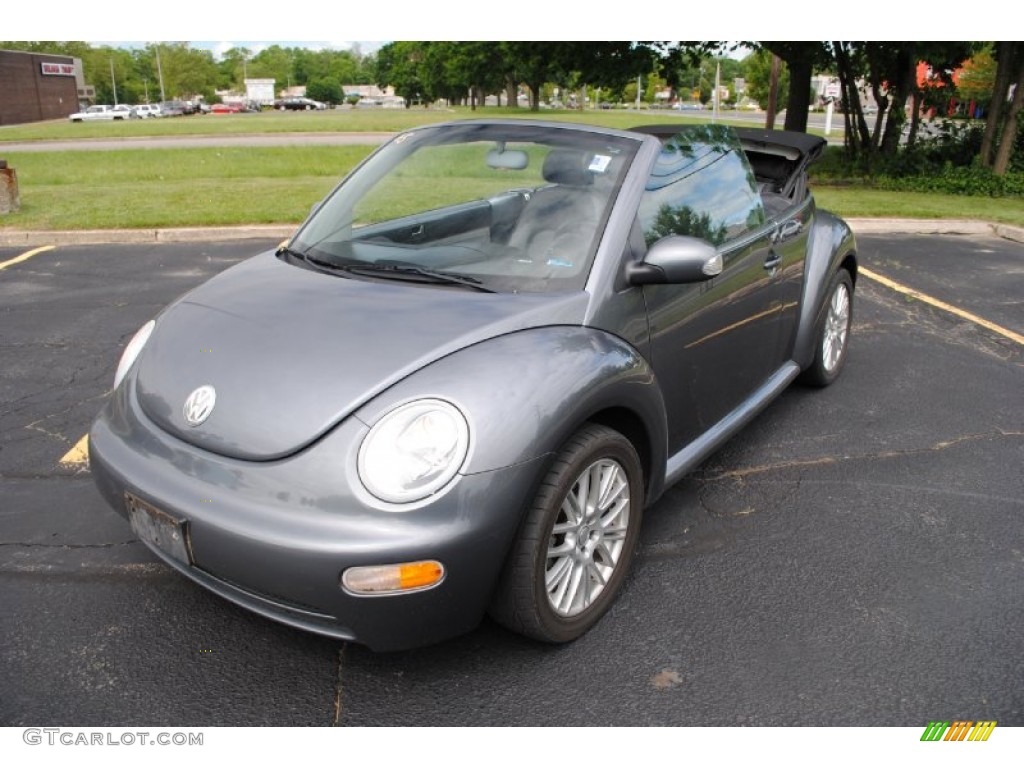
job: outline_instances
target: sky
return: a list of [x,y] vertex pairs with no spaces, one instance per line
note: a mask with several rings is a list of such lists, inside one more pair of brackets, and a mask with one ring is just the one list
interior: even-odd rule
[[[50,0],[40,3],[7,1],[0,36],[14,40],[162,41],[204,39],[214,52],[238,45],[249,47],[272,43],[318,47],[346,48],[354,41],[377,46],[387,40],[516,40],[661,39],[665,38],[746,40],[755,39],[895,39],[996,39],[1007,33],[998,26],[1007,15],[996,7],[999,0],[972,0],[970,14],[922,13],[919,6],[887,0],[858,0],[852,13],[835,3],[812,4],[804,0],[730,0],[727,9],[711,4],[681,4],[676,0],[647,0],[640,4],[609,3],[602,12],[581,12],[579,4],[553,3],[549,0],[513,0],[499,4],[468,0],[395,0],[327,5],[319,0],[290,0],[283,6],[264,11],[234,3],[214,3],[209,0],[175,0],[165,5],[141,5],[135,0]],[[336,41],[305,41],[313,32],[345,39]]]
[[[191,47],[212,51],[215,58],[219,60],[225,52],[233,48],[248,48],[254,55],[271,46],[307,48],[311,50],[352,50],[357,47],[362,54],[374,52],[382,46],[385,41],[354,40],[340,41],[317,41],[271,40],[265,39],[249,40],[188,41]],[[86,39],[94,46],[106,45],[122,48],[144,48],[150,41],[142,40],[110,40]]]

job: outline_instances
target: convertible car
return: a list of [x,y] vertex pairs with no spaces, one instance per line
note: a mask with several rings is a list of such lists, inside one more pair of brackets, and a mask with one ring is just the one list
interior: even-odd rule
[[234,266],[176,301],[139,330],[123,352],[112,391],[90,432],[90,456],[96,485],[144,543],[169,565],[230,601],[289,625],[391,651],[436,642],[474,628],[487,613],[505,626],[543,642],[571,642],[606,613],[630,568],[644,511],[798,378],[820,387],[835,381],[846,360],[857,266],[854,237],[844,221],[816,207],[807,185],[806,167],[823,151],[824,140],[802,134],[703,126],[648,126],[626,131],[553,123],[509,120],[460,122],[413,129],[385,144],[348,175],[284,245]]

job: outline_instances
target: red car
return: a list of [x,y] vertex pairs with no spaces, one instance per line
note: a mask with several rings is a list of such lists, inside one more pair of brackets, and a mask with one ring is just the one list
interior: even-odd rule
[[240,104],[221,103],[212,105],[211,112],[215,114],[223,114],[238,113],[244,111],[244,107]]

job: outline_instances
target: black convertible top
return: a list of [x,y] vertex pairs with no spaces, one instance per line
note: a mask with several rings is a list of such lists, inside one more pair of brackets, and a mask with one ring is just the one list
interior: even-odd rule
[[[802,132],[733,127],[732,129],[745,147],[769,149],[773,147],[795,150],[806,159],[805,167],[820,156],[827,143],[823,138]],[[687,124],[659,124],[634,127],[630,131],[653,135],[661,139],[671,138],[680,132]]]
[[[762,193],[773,193],[791,199],[802,199],[806,186],[806,168],[821,156],[827,144],[824,138],[800,132],[790,131],[731,127],[750,162],[758,181],[763,184]],[[667,140],[683,131],[689,123],[677,123],[639,126],[630,131],[652,135],[663,141]]]

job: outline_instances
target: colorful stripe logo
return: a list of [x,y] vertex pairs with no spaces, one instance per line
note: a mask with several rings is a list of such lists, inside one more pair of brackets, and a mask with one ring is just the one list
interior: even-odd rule
[[980,721],[976,723],[972,721],[930,721],[921,737],[920,741],[987,741],[997,724],[997,721]]

